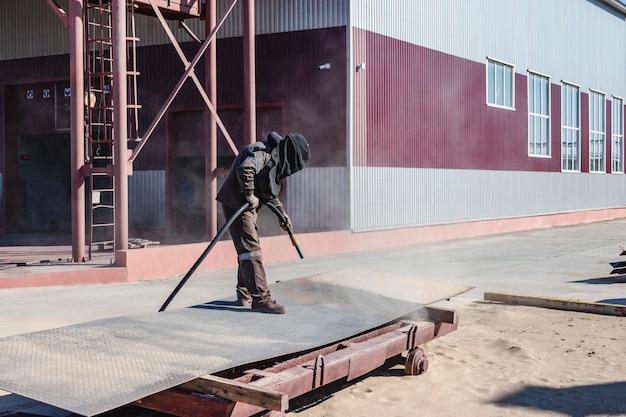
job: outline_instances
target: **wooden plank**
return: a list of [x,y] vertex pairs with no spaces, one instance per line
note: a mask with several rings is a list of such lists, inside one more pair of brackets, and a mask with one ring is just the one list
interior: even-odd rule
[[231,415],[236,403],[231,401],[215,397],[211,397],[200,394],[173,389],[169,389],[135,401],[133,404],[144,408],[181,417],[211,416],[216,417],[227,417]]
[[283,412],[287,410],[288,406],[288,395],[268,389],[258,387],[242,382],[212,375],[206,375],[179,386],[181,389],[213,395],[236,402],[242,402],[270,410],[274,410]]
[[441,322],[453,324],[457,323],[458,319],[457,312],[452,309],[443,308],[439,307],[432,307],[426,306],[425,308],[428,313],[428,317],[429,319],[437,322]]
[[562,299],[546,297],[526,296],[488,292],[484,294],[484,299],[488,301],[495,301],[513,305],[522,305],[554,309],[598,314],[616,316],[626,316],[626,306],[617,304],[613,304]]

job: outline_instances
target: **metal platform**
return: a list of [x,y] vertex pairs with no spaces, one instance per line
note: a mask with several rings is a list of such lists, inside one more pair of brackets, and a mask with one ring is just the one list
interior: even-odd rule
[[[359,334],[420,310],[424,305],[467,291],[467,287],[441,283],[437,291],[430,285],[413,281],[411,285],[399,285],[391,276],[354,271],[331,273],[281,282],[271,286],[273,296],[289,307],[287,315],[271,315],[252,313],[248,308],[234,307],[230,301],[219,300],[187,308],[146,315],[120,317],[0,339],[0,389],[14,393],[85,416],[93,416],[200,377],[242,365],[324,346]],[[395,287],[398,298],[387,297],[391,289]],[[415,302],[406,301],[414,296]]]

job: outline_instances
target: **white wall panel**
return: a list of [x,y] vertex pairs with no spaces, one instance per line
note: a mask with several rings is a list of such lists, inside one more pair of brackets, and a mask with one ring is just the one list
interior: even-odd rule
[[[63,54],[69,53],[69,34],[55,13],[44,0],[0,0],[0,60]],[[343,26],[347,24],[348,6],[347,0],[264,0],[255,2],[255,17],[256,33],[261,34]],[[168,38],[158,19],[136,14],[136,36],[140,38],[139,46],[170,43]],[[218,38],[242,36],[242,5],[239,1],[219,32]],[[195,18],[184,21],[201,40],[205,37],[205,21]],[[183,29],[178,27],[178,22],[172,21],[167,23],[179,42],[193,41]],[[217,19],[219,21],[232,0],[218,0]],[[67,11],[68,0],[58,0],[59,5]]]
[[320,230],[344,230],[349,228],[349,209],[350,205],[349,186],[349,169],[345,167],[338,167],[322,168],[309,167],[288,178],[286,184],[286,198],[284,203],[295,227],[296,231],[301,230],[313,231]]
[[[4,60],[27,57],[55,55],[69,52],[69,35],[61,20],[47,4],[45,0],[0,0],[0,60]],[[68,0],[59,0],[58,3],[67,11]]]
[[351,228],[356,231],[395,228],[491,219],[540,215],[574,211],[626,206],[626,188],[624,184],[624,175],[568,173],[425,169],[376,168],[356,167],[353,172],[354,178],[353,222]]
[[626,69],[626,26],[623,15],[597,0],[473,0],[469,1],[449,0],[351,0],[352,20],[353,26],[478,62],[485,62],[485,57],[490,56],[514,64],[518,73],[532,70],[547,74],[557,83],[562,79],[579,84],[583,90],[594,88],[620,95],[626,94],[626,79],[623,75]]
[[165,181],[166,176],[165,171],[159,170],[146,170],[144,171],[134,171],[133,175],[129,176],[128,190],[129,196],[129,222],[132,229],[137,225],[148,227],[165,227],[166,202],[165,195],[166,186]]

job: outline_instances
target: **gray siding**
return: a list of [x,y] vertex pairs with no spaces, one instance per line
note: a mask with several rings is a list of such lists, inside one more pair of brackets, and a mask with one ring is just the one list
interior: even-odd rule
[[499,59],[515,65],[516,72],[523,73],[529,70],[541,72],[552,77],[553,82],[564,80],[578,84],[584,90],[593,88],[622,96],[626,95],[626,26],[623,15],[599,1],[571,0],[473,0],[469,1],[447,0],[351,0],[352,25],[357,27],[456,56],[484,63],[487,56]]
[[587,210],[621,207],[626,206],[626,188],[624,184],[624,175],[470,170],[375,168],[357,168],[353,169],[355,186],[354,192],[352,229],[356,231],[396,228],[438,224],[542,215]]
[[140,226],[154,228],[160,228],[165,227],[166,203],[166,190],[165,171],[159,170],[147,171],[134,171],[132,176],[129,176],[128,190],[129,196],[129,222],[131,227]]
[[[63,54],[69,53],[68,33],[61,21],[44,0],[0,0],[0,60]],[[255,3],[256,27],[256,34],[262,34],[284,32],[342,26],[346,26],[348,9],[346,0],[262,0]],[[139,46],[170,43],[158,20],[148,16],[136,15],[136,36],[140,38]],[[218,38],[242,36],[242,5],[239,1],[218,34]],[[203,39],[205,22],[196,18],[185,22],[199,38]],[[184,30],[178,27],[177,21],[168,23],[179,42],[192,40]],[[217,21],[222,17],[231,0],[218,0]],[[68,0],[59,0],[58,3],[67,11]]]
[[[57,55],[69,52],[69,35],[62,22],[44,0],[0,0],[0,60],[39,56]],[[59,4],[67,10],[68,0],[60,0]]]
[[335,230],[344,230],[349,229],[350,202],[349,181],[349,169],[344,167],[320,168],[309,167],[288,178],[286,184],[286,197],[284,202],[288,213],[297,229],[304,231]]

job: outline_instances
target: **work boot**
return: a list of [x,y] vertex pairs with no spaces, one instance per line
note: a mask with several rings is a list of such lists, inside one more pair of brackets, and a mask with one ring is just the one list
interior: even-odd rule
[[263,313],[276,314],[286,314],[286,307],[277,303],[273,300],[268,300],[264,302],[253,300],[252,305],[252,311]]
[[235,306],[247,307],[248,306],[253,302],[249,299],[238,298],[234,303]]

